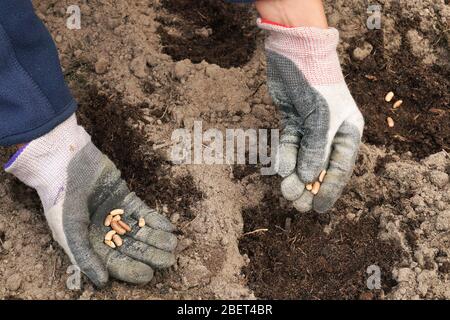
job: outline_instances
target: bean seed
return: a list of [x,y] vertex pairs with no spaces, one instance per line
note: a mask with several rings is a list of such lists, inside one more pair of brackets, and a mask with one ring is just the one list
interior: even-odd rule
[[388,93],[385,97],[385,101],[387,102],[391,102],[394,96],[394,94],[392,91]]
[[115,215],[117,216],[113,216],[112,221],[115,221],[116,222],[121,220],[121,216],[119,215]]
[[306,187],[307,190],[310,191],[313,189],[313,185],[311,184],[307,184]]
[[105,240],[105,244],[112,248],[113,250],[114,248],[115,250],[116,246],[113,241],[109,240]]
[[124,210],[122,209],[114,209],[116,210],[113,210],[109,213],[113,216],[120,215],[122,215],[124,214]]
[[129,225],[122,221],[118,221],[118,223],[120,226],[121,227],[125,230],[127,231],[125,232],[131,232],[131,227]]
[[105,236],[105,241],[110,241],[114,238],[113,237],[116,233],[116,231],[114,230],[112,230],[108,232]]
[[105,219],[104,224],[106,227],[109,227],[111,224],[113,217],[112,215],[108,215]]
[[115,221],[114,220],[111,224],[112,229],[115,231],[116,231],[116,233],[120,235],[124,235],[126,232],[127,231],[118,224],[118,223],[122,221],[117,222]]
[[313,195],[317,195],[320,189],[321,184],[319,183],[321,182],[316,181],[313,186],[313,189],[311,191]]
[[117,235],[114,235],[112,239],[115,245],[118,247],[122,246],[123,242],[121,237],[120,236],[116,234]]
[[402,104],[403,102],[403,100],[399,100],[395,102],[393,106],[394,110],[395,109],[399,108]]
[[146,225],[145,220],[144,218],[140,218],[138,224],[140,228],[144,227]]
[[394,127],[395,124],[393,119],[390,117],[388,117],[387,120],[388,125],[390,128]]
[[320,173],[319,180],[319,182],[322,183],[324,179],[327,172],[328,171],[324,170]]

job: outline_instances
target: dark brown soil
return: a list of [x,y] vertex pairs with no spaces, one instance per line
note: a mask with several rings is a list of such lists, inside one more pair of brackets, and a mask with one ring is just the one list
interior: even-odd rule
[[[38,212],[43,213],[43,209],[37,192],[33,189],[28,187],[17,179],[13,177],[9,180],[7,185],[8,191],[11,196],[11,198],[17,202],[22,204],[26,208],[34,212]],[[11,151],[9,154],[13,154]]]
[[[225,3],[221,0],[161,0],[162,6],[167,12],[177,17],[161,15],[159,19],[162,24],[157,31],[161,37],[161,42],[164,47],[163,51],[177,61],[189,58],[194,63],[199,63],[203,60],[213,63],[225,68],[238,67],[246,64],[251,58],[256,47],[256,37],[257,31],[254,24],[254,14],[249,6],[245,6]],[[198,33],[202,28],[211,29],[211,34],[207,36]],[[177,34],[175,35],[168,30],[175,29]]]
[[234,165],[232,168],[233,180],[235,181],[239,181],[250,175],[255,173],[258,171],[258,167],[253,165]]
[[139,111],[139,106],[127,106],[119,101],[112,101],[98,92],[96,88],[91,87],[84,91],[84,96],[80,97],[80,108],[78,114],[80,121],[91,135],[96,146],[110,157],[110,158],[122,172],[123,177],[127,182],[130,188],[149,205],[155,207],[162,204],[166,204],[171,213],[177,212],[183,217],[189,219],[193,217],[191,210],[195,203],[201,199],[203,195],[194,184],[191,176],[171,177],[171,163],[148,147],[152,143],[144,139],[144,134],[125,125],[129,118],[142,120]]
[[[318,218],[317,214],[311,213],[299,215],[295,210],[288,212],[279,206],[279,199],[269,192],[257,208],[246,208],[243,213],[246,233],[266,227],[270,231],[244,236],[240,243],[240,251],[248,255],[251,261],[250,265],[244,269],[250,287],[260,299],[373,299],[380,298],[381,290],[370,291],[367,287],[366,282],[369,275],[365,272],[370,265],[380,266],[382,290],[387,294],[396,283],[391,276],[391,271],[395,263],[399,261],[402,249],[392,243],[382,242],[377,238],[379,230],[379,220],[369,217],[362,218],[358,223],[346,221],[341,223],[327,236],[323,231],[323,227]],[[291,219],[290,231],[285,230],[287,217]]]
[[[405,19],[397,21],[397,28],[403,36],[403,43],[401,51],[394,57],[387,60],[384,53],[383,30],[367,32],[367,38],[355,41],[349,49],[349,54],[364,40],[372,44],[374,48],[372,55],[361,62],[349,63],[345,69],[346,79],[352,93],[365,116],[366,122],[364,137],[365,141],[375,145],[392,147],[398,152],[411,151],[417,160],[442,150],[450,151],[450,94],[449,87],[450,71],[438,66],[427,67],[420,63],[412,54],[405,34],[408,30],[417,26],[418,22]],[[396,94],[393,102],[400,99],[404,101],[403,105],[396,110],[391,109],[393,103],[388,103],[384,100],[385,96],[390,90]],[[395,127],[390,129],[387,125],[387,117],[392,117],[395,122]]]

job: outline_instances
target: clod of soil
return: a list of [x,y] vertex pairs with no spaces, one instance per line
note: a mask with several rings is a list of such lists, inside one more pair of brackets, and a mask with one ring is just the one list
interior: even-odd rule
[[[246,208],[243,212],[245,232],[267,228],[268,232],[261,232],[245,236],[240,243],[241,253],[247,254],[251,262],[244,270],[251,288],[257,297],[265,299],[369,299],[380,298],[381,290],[369,291],[366,282],[369,276],[366,272],[369,266],[376,265],[381,269],[381,281],[383,292],[389,292],[396,283],[392,278],[391,271],[396,262],[400,259],[401,253],[400,247],[392,242],[383,242],[378,239],[379,220],[367,216],[356,222],[343,221],[328,235],[323,232],[323,226],[319,221],[317,214],[311,213],[299,215],[295,210],[287,211],[279,206],[279,200],[271,193],[266,195],[258,207]],[[292,221],[289,230],[285,230],[288,217]]]
[[158,29],[164,53],[168,54],[176,61],[189,59],[194,63],[199,63],[203,60],[226,68],[243,66],[250,60],[256,48],[256,38],[257,30],[254,23],[255,17],[249,6],[245,6],[226,3],[221,0],[162,0],[162,6],[169,14],[176,15],[177,19],[173,19],[173,16],[166,16],[162,14],[158,19],[162,24]]

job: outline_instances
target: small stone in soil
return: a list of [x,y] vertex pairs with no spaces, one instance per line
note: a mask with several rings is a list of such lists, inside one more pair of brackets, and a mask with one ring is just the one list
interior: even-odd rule
[[95,64],[95,72],[98,74],[105,74],[108,70],[109,64],[108,60],[104,58],[100,58]]
[[6,286],[8,289],[9,290],[14,292],[15,291],[19,290],[20,287],[22,283],[21,275],[19,274],[14,274],[8,278],[6,282]]
[[430,173],[430,180],[433,184],[439,188],[443,188],[445,185],[449,183],[449,175],[444,172],[439,171],[435,170]]
[[180,219],[180,215],[178,213],[174,213],[171,217],[170,219],[172,223],[176,224],[179,220]]
[[353,57],[357,60],[361,61],[367,58],[371,53],[373,49],[373,47],[370,43],[366,42],[364,42],[364,44],[360,47],[355,48],[353,52]]
[[193,240],[189,238],[185,238],[180,241],[179,241],[178,245],[176,249],[176,252],[181,252],[185,250],[193,244]]
[[145,57],[143,56],[139,56],[137,57],[131,61],[130,65],[130,69],[134,75],[138,78],[145,78],[147,75],[147,62]]
[[189,63],[189,61],[184,60],[176,63],[174,67],[174,75],[176,79],[181,80],[185,79],[188,75],[190,70]]

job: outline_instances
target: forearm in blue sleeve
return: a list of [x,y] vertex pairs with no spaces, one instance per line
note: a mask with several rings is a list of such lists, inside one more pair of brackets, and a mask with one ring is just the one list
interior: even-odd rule
[[47,29],[35,14],[31,1],[27,0],[0,0],[0,145],[5,146],[28,142],[47,133],[71,116],[76,111],[76,103],[65,83],[55,45]]

